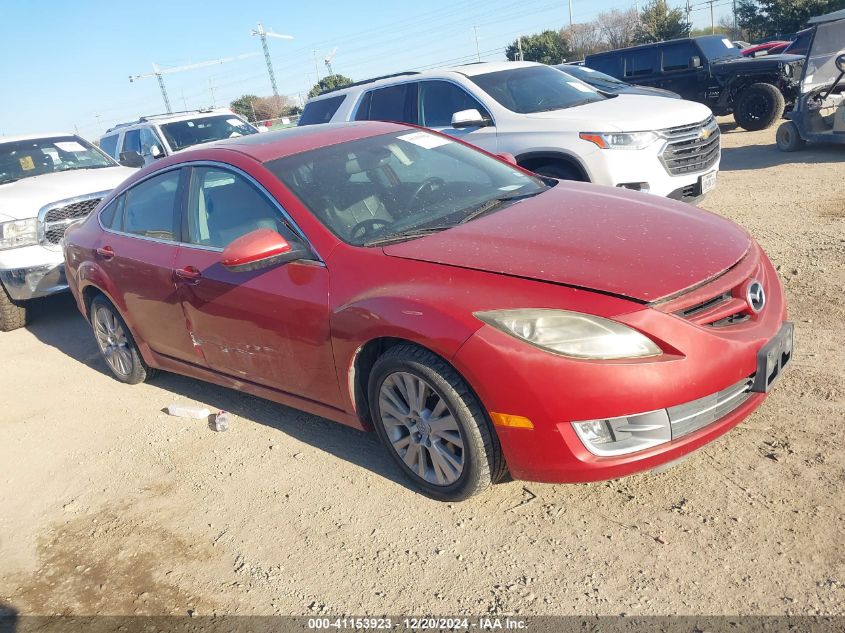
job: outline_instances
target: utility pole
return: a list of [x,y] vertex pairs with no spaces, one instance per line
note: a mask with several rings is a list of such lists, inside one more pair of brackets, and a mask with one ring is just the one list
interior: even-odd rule
[[708,0],[709,2],[710,7],[711,23],[711,34],[715,34],[715,30],[714,9],[714,4],[715,0]]
[[211,95],[212,108],[216,108],[215,88],[212,82],[212,78],[209,78],[209,84]]
[[739,28],[738,30],[737,13],[736,0],[733,0],[733,24],[734,38],[738,40],[740,37]]
[[691,36],[692,23],[690,18],[691,12],[690,0],[686,0],[686,21],[688,25],[688,36]]
[[573,30],[573,17],[572,4],[572,0],[569,0],[568,5],[569,13],[570,35],[570,44],[571,46],[571,41]]
[[477,61],[479,62],[481,61],[478,34],[478,27],[474,25],[473,27],[474,31],[475,39],[475,43],[477,55]]
[[292,36],[279,34],[265,29],[262,22],[258,22],[257,27],[251,31],[251,35],[256,36],[260,38],[271,84],[274,96],[279,96],[278,90],[275,77],[269,50],[267,43],[267,37],[273,37],[281,39],[294,39]]
[[521,35],[519,35],[517,39],[518,49],[518,61],[524,61],[523,52],[522,48]]
[[320,79],[319,69],[319,65],[317,60],[318,56],[318,52],[315,48],[313,51],[313,55],[315,67],[315,72],[317,79],[317,83],[319,83]]

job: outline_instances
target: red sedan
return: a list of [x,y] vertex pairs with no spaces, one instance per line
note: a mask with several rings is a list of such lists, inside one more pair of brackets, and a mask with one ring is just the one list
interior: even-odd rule
[[725,219],[681,203],[634,192],[542,178],[448,137],[394,123],[356,123],[309,127],[236,139],[163,159],[138,172],[106,198],[94,214],[66,231],[65,254],[69,284],[112,373],[126,383],[139,383],[158,370],[176,372],[268,398],[361,429],[375,429],[402,470],[427,494],[442,499],[464,499],[510,473],[516,478],[554,482],[580,482],[614,478],[671,462],[727,432],[757,408],[792,353],[792,330],[778,276],[760,247],[744,230]]

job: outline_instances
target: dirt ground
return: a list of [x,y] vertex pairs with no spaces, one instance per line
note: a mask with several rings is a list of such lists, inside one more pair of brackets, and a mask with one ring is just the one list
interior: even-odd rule
[[[30,328],[0,335],[0,602],[24,614],[435,614],[845,614],[845,453],[842,446],[845,398],[845,150],[833,146],[784,155],[774,147],[774,130],[748,134],[723,121],[724,154],[717,190],[702,205],[747,227],[767,250],[783,279],[796,327],[795,360],[763,407],[735,430],[667,472],[584,486],[509,482],[465,503],[448,505],[432,501],[409,489],[376,437],[229,390],[170,374],[133,388],[114,381],[99,358],[92,335],[67,295],[43,300]],[[174,402],[197,403],[234,412],[230,431],[214,434],[204,423],[165,416],[160,409]]]

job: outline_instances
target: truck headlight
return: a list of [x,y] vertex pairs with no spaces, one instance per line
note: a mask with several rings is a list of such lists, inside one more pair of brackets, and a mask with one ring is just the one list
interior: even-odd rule
[[515,309],[478,312],[474,315],[484,322],[508,334],[547,351],[569,357],[583,359],[608,359],[639,358],[659,355],[663,352],[653,341],[636,330],[617,322],[604,318],[570,311],[554,309]]
[[0,250],[15,248],[38,244],[37,225],[37,221],[34,217],[22,220],[16,220],[4,222],[0,222]]
[[653,132],[613,133],[583,132],[579,134],[581,139],[591,142],[603,149],[644,149],[653,143],[659,138],[657,134]]

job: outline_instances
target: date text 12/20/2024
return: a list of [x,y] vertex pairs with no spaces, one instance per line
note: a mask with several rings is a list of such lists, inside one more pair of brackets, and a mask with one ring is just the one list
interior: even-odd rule
[[451,630],[456,631],[477,629],[490,631],[499,630],[527,630],[527,623],[525,619],[508,617],[498,617],[486,616],[471,619],[463,617],[409,617],[393,619],[389,618],[368,618],[364,617],[354,618],[345,617],[337,618],[308,618],[307,629],[318,630],[346,629],[355,630]]

